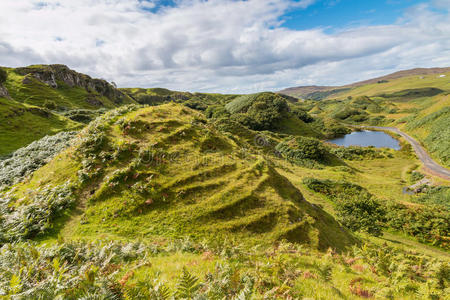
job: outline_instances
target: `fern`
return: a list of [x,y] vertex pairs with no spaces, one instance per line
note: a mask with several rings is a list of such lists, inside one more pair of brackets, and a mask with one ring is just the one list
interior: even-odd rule
[[198,290],[200,289],[201,285],[198,278],[193,275],[192,276],[184,266],[183,271],[183,273],[177,285],[177,290],[176,288],[175,296],[176,298],[187,299],[193,299],[193,298]]

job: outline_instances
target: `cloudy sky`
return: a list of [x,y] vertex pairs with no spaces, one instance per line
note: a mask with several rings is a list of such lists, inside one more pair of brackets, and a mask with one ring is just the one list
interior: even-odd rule
[[418,67],[450,67],[450,0],[299,0],[295,1],[283,0],[178,0],[170,1],[148,0],[0,0],[0,65],[12,67],[45,63],[61,63],[81,72],[115,82],[122,87],[163,87],[178,90],[235,93],[245,93],[303,85],[338,85],[366,79],[403,69]]

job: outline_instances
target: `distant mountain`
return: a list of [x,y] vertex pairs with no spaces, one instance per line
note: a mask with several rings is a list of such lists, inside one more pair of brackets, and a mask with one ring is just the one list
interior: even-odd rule
[[418,68],[407,70],[399,71],[394,73],[379,77],[367,80],[357,82],[341,86],[303,86],[287,88],[279,92],[279,93],[299,98],[306,99],[306,98],[318,100],[327,98],[327,97],[346,91],[348,91],[353,88],[358,87],[365,85],[379,83],[384,83],[387,81],[401,78],[411,76],[416,76],[438,74],[446,73],[450,72],[450,67],[443,68]]

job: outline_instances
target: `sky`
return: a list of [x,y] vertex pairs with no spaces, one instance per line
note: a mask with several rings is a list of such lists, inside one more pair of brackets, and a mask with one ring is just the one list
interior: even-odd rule
[[225,0],[29,0],[0,0],[0,66],[14,67],[36,64],[64,64],[80,72],[117,83],[118,87],[163,87],[175,90],[197,92],[248,93],[263,91],[276,91],[288,87],[304,85],[340,85],[367,79],[401,70],[419,67],[450,67],[450,0]]

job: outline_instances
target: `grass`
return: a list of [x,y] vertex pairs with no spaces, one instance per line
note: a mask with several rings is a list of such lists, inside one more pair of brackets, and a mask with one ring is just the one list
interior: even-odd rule
[[0,156],[8,154],[19,148],[23,147],[30,143],[47,135],[55,134],[61,131],[65,131],[76,130],[82,127],[82,125],[63,117],[36,107],[19,103],[9,99],[4,98],[0,98]]

